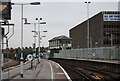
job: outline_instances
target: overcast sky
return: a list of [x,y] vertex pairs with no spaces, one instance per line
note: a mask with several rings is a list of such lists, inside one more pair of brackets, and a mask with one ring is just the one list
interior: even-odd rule
[[[38,6],[34,6],[26,5],[24,7],[24,17],[28,19],[28,22],[32,23],[36,23],[38,22],[34,19],[37,18],[41,18],[42,16],[43,20],[41,21],[44,21],[48,24],[44,25],[40,25],[40,30],[42,31],[47,30],[48,32],[46,33],[42,33],[41,31],[41,36],[43,35],[47,36],[41,40],[41,46],[48,46],[48,40],[52,39],[54,37],[62,35],[65,35],[69,37],[69,30],[87,19],[87,12],[86,14],[87,9],[86,4],[83,2],[86,0],[74,0],[74,3],[73,0],[12,0],[12,2],[16,3],[20,3],[40,1],[41,3],[42,4]],[[16,5],[12,6],[12,13],[11,11],[12,18],[10,22],[15,24],[15,33],[13,37],[9,40],[9,47],[14,47],[12,48],[19,47],[21,44],[21,21],[20,23],[21,15],[21,9],[20,5]],[[120,0],[105,0],[105,2],[101,0],[88,0],[91,1],[91,2],[89,6],[89,15],[90,17],[100,12],[101,11],[117,11],[118,9],[118,1]],[[28,46],[26,47],[32,46],[33,41],[33,35],[35,35],[31,32],[34,28],[34,26],[32,25],[24,25],[24,46]],[[38,29],[38,26],[37,27]],[[37,40],[38,42],[38,39]]]

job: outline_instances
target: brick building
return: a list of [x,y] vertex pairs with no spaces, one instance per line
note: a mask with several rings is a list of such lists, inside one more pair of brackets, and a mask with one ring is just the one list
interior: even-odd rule
[[[90,18],[89,19],[89,29],[90,27],[89,34],[89,44],[90,48],[99,47],[105,47],[116,46],[120,46],[120,11],[103,11]],[[73,28],[69,30],[70,38],[72,38],[72,47],[75,48],[87,48],[87,38],[88,40],[87,33],[87,20],[83,22]]]

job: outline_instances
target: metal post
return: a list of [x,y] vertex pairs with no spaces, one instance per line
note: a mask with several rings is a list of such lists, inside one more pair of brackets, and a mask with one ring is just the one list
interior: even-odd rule
[[[40,42],[41,44],[40,39],[40,24],[46,24],[46,22],[41,22],[39,21],[43,19],[42,18],[38,19],[37,17],[36,20],[38,20],[38,42],[39,48],[38,46],[38,51],[39,63],[40,61]],[[48,31],[44,31],[42,32],[46,32]]]
[[[39,63],[40,61],[40,24],[39,24],[38,25],[38,41],[39,45],[38,43],[39,47],[38,51]],[[39,20],[38,18],[38,23],[39,23],[41,22],[39,21],[43,19],[41,17]]]
[[87,3],[87,19],[88,17],[87,24],[87,31],[88,43],[88,50],[90,46],[89,39],[90,41],[89,34],[89,3]]
[[[39,51],[38,56],[40,52],[40,39],[39,41],[40,37],[40,26],[38,25],[38,31],[36,31],[36,24],[42,24],[46,24],[46,22],[40,22],[40,20],[42,20],[41,17],[39,21],[37,17],[36,20],[38,20],[37,23],[24,23],[27,24],[34,24],[34,31],[31,32],[34,32],[34,36],[32,37],[35,37],[34,40],[35,47],[36,46],[36,34],[38,34],[38,53]],[[38,59],[38,64],[39,62],[40,57],[38,58],[36,53],[34,53],[34,58],[35,56],[34,61],[34,65],[36,68],[37,64],[37,57]],[[33,48],[35,52],[37,50],[34,48]],[[46,32],[48,31],[44,31],[42,32]],[[36,60],[36,61],[35,62],[35,60]]]
[[23,4],[21,4],[21,52],[20,65],[20,77],[23,78],[23,59],[24,61],[23,56],[23,48],[22,50],[23,46]]
[[[34,38],[35,42],[35,53],[36,51],[36,32],[35,34],[35,40]],[[36,22],[34,25],[34,30],[36,31]]]
[[87,43],[88,53],[88,57],[89,59],[89,54],[90,42],[90,34],[89,21],[89,4],[92,2],[85,2],[87,5]]
[[[0,41],[1,43],[1,39],[2,37],[2,47],[1,45],[0,43],[0,80],[1,81],[2,81],[3,77],[2,75],[3,73],[2,69],[3,65],[3,60],[2,62],[3,58],[2,59],[3,50],[2,52],[3,46],[3,39],[2,34],[2,30],[0,30]],[[0,29],[1,27],[1,22],[0,24]],[[1,50],[1,46],[2,48]]]
[[89,43],[90,39],[90,35],[88,34],[90,34],[89,21],[89,6],[90,2],[84,2],[87,3],[87,48],[91,47],[90,46],[90,41]]
[[[8,39],[6,35],[6,48],[9,49],[8,46]],[[9,62],[9,53],[8,55],[9,51],[7,49],[7,59]],[[10,75],[9,70],[9,66],[7,67],[8,69],[8,80]]]
[[[37,65],[37,61],[36,48],[36,32],[34,32],[34,43],[35,47],[34,45],[35,57],[35,70]],[[36,31],[36,23],[34,23],[34,31]]]
[[[4,51],[2,49],[2,55],[1,59],[2,57],[1,62],[1,81],[3,78],[3,66],[4,58],[4,54],[3,56]],[[1,50],[0,52],[1,54]],[[2,44],[2,46],[3,46],[3,45]]]
[[112,61],[113,57],[112,59],[113,55],[113,48],[112,50],[113,44],[113,35],[114,34],[110,33],[111,37],[111,49],[110,58]]
[[92,48],[92,37],[90,37],[90,48]]
[[40,2],[33,2],[31,3],[19,3],[21,4],[17,3],[18,4],[14,3],[11,3],[11,5],[21,5],[21,52],[20,65],[20,76],[22,79],[23,75],[23,60],[24,62],[23,53],[23,48],[22,50],[23,46],[23,6],[26,5],[30,5],[28,4],[33,5],[40,5]]
[[113,45],[113,34],[111,32],[111,48]]

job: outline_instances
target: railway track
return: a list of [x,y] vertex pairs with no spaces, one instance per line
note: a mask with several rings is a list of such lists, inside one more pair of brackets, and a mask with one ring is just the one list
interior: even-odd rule
[[68,73],[72,80],[73,81],[92,81],[92,79],[91,79],[87,76],[81,72],[72,67],[68,67],[63,65],[62,66]]
[[74,64],[69,62],[68,63],[66,59],[66,61],[58,60],[53,60],[59,63],[68,73],[69,75],[73,80],[74,81],[120,81],[120,73],[112,71],[100,69],[101,68],[96,68],[88,67],[81,65],[78,64],[78,66],[75,62]]
[[[98,79],[101,81],[120,81],[120,74],[118,73],[113,72],[99,69],[95,68],[86,67],[80,67],[79,65],[79,69],[77,66],[76,69],[77,67],[79,71],[81,68],[83,69],[80,71],[84,70],[84,72],[89,72],[93,78]],[[97,77],[97,78],[94,77],[98,76]]]

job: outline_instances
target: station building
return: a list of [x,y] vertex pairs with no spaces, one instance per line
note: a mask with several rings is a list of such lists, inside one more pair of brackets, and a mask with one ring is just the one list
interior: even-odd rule
[[72,39],[63,35],[55,37],[50,40],[49,41],[49,48],[51,55],[52,58],[54,55],[54,53],[59,53],[59,49],[60,50],[64,49],[62,50],[67,49],[71,49],[72,41]]
[[72,38],[72,46],[74,49],[79,48],[87,48],[88,41],[87,43],[88,38],[87,33],[88,35],[88,25],[89,25],[89,43],[90,48],[101,47],[105,47],[118,46],[116,47],[120,46],[120,11],[103,11],[99,13],[90,18],[89,19],[89,24],[88,23],[88,20],[85,21],[81,23],[69,30],[70,38]]

